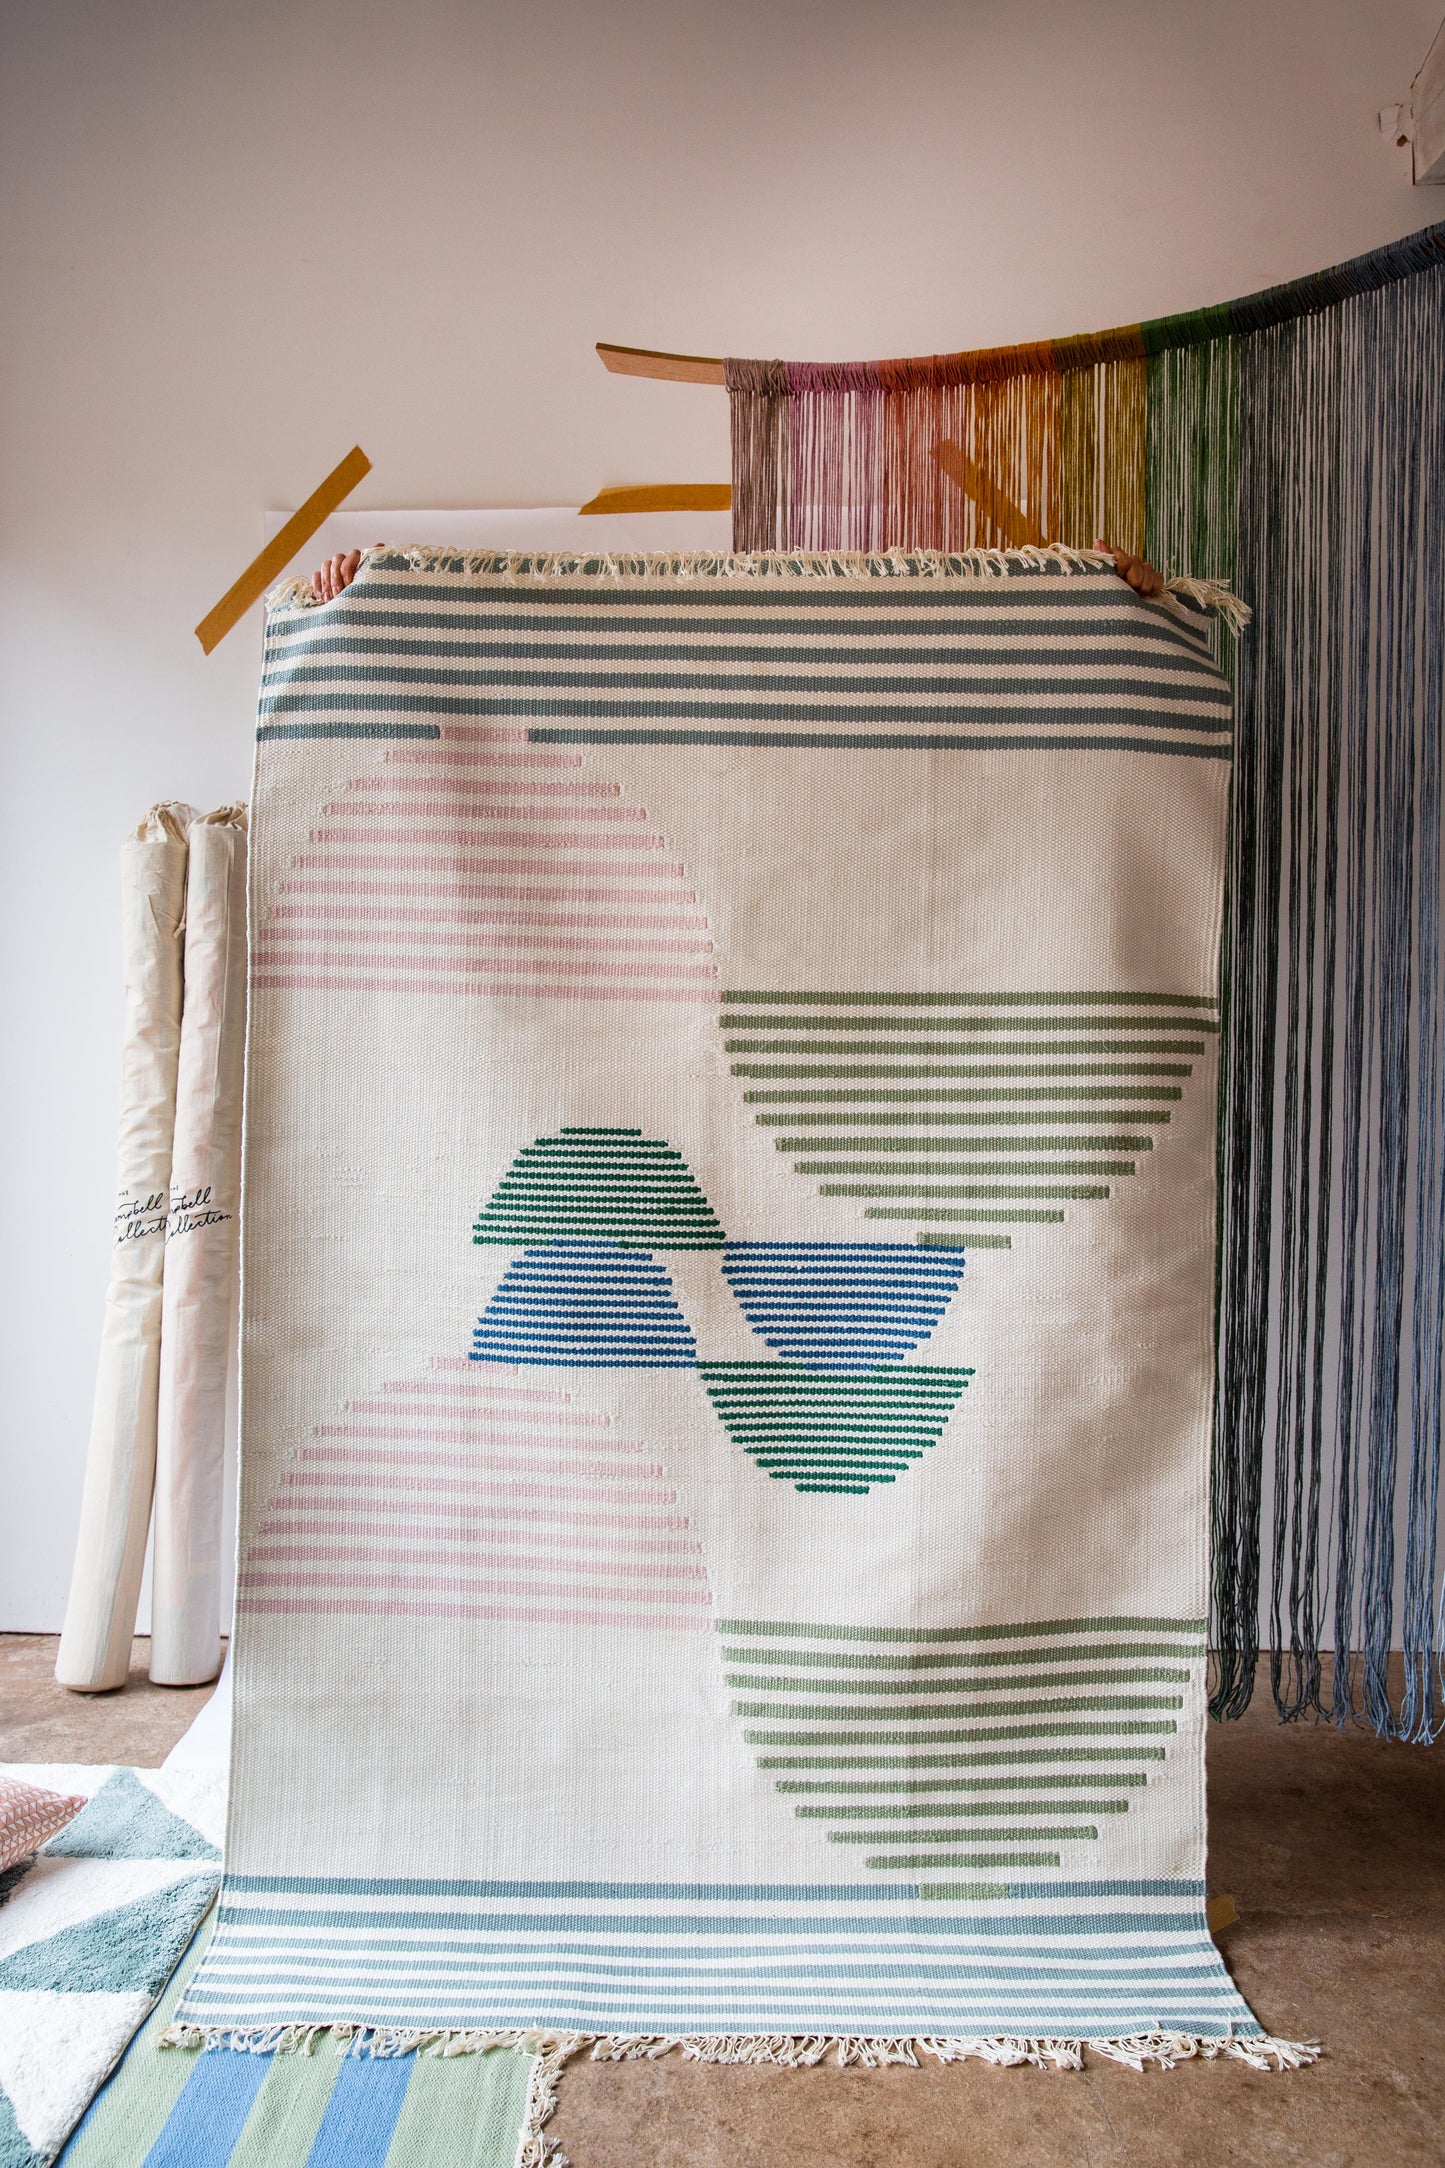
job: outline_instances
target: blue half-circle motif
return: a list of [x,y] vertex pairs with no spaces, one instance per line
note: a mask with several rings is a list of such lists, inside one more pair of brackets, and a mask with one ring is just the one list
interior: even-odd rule
[[669,1275],[650,1254],[613,1240],[570,1238],[534,1246],[511,1264],[474,1330],[471,1359],[553,1367],[624,1368],[694,1368],[697,1354],[692,1332],[674,1296]]
[[898,1361],[928,1338],[939,1324],[962,1279],[965,1263],[964,1248],[926,1248],[909,1243],[860,1243],[815,1241],[729,1240],[723,1244],[722,1263],[726,1279],[754,1331],[782,1357],[816,1371],[866,1371],[881,1363]]

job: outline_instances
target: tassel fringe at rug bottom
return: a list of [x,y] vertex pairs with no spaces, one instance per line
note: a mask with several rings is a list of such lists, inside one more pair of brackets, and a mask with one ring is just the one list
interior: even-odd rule
[[1086,2054],[1142,2071],[1150,2064],[1169,2069],[1189,2059],[1233,2058],[1261,2071],[1296,2069],[1314,2062],[1322,2052],[1319,2041],[1298,2042],[1267,2035],[1205,2036],[1164,2031],[1111,2038],[778,2035],[606,2036],[508,2030],[420,2029],[308,2024],[243,2028],[176,2024],[161,2035],[161,2047],[311,2054],[328,2045],[335,2054],[389,2057],[416,2053],[448,2057],[512,2048],[536,2056],[516,2168],[565,2168],[565,2158],[542,2131],[556,2104],[557,2080],[565,2063],[586,2050],[594,2060],[658,2059],[675,2050],[688,2062],[809,2068],[830,2060],[839,2066],[919,2065],[927,2059],[945,2063],[974,2059],[1005,2067],[1027,2066],[1082,2070]]

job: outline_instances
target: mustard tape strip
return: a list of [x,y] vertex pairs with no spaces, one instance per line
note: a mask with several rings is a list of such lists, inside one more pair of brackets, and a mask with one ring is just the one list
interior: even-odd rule
[[605,488],[578,509],[582,515],[658,512],[678,510],[728,510],[731,504],[730,484],[656,484]]
[[270,541],[194,629],[205,654],[209,654],[256,601],[268,590],[298,551],[371,470],[371,462],[359,446],[354,446]]

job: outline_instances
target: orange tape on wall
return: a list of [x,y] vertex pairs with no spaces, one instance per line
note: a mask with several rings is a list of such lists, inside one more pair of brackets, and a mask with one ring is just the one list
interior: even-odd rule
[[371,470],[371,462],[360,448],[354,446],[255,558],[194,630],[207,655],[276,579],[295,554]]

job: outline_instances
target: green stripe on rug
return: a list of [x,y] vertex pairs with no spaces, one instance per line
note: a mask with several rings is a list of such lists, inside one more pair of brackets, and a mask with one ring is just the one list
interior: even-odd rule
[[[1167,1751],[1161,1746],[1120,1748],[1093,1746],[1087,1747],[1038,1748],[978,1751],[954,1754],[821,1756],[758,1756],[758,1768],[768,1770],[779,1769],[909,1771],[939,1768],[1018,1766],[1069,1762],[1164,1761]],[[775,1786],[779,1791],[816,1790],[819,1785],[780,1782]],[[1173,1725],[1158,1727],[1172,1731]]]
[[986,1689],[1006,1690],[1055,1687],[1063,1685],[1188,1684],[1189,1671],[1165,1666],[1110,1667],[1105,1669],[1054,1671],[1020,1659],[1021,1668],[981,1679],[973,1674],[958,1678],[930,1675],[918,1677],[799,1678],[787,1675],[730,1670],[725,1674],[728,1685],[745,1692],[880,1695],[913,1695]]
[[[1015,1062],[990,1061],[941,1064],[930,1062],[733,1063],[733,1075],[776,1080],[839,1080],[926,1079],[934,1076],[989,1079],[1040,1076],[1191,1076],[1190,1064],[1149,1061],[1087,1062],[1057,1061]],[[815,1094],[787,1094],[777,1096],[813,1098]]]
[[497,2048],[478,2054],[451,2057],[417,2056],[384,2168],[515,2168],[535,2057],[517,2049]]
[[[1030,1038],[989,1039],[974,1045],[966,1034],[1003,1028],[993,1021],[958,1027],[958,1037],[892,1037],[879,1039],[871,1034],[890,1027],[870,1022],[858,1028],[871,1036],[849,1040],[796,1036],[727,1038],[728,1052],[805,1055],[872,1054],[903,1054],[917,1057],[954,1054],[1005,1057],[1086,1053],[1203,1054],[1206,1049],[1203,1039],[1119,1037],[1092,1037],[1045,1040]],[[1056,1029],[1050,1020],[1038,1028]]]
[[1070,1643],[1047,1637],[1026,1657],[1014,1649],[977,1651],[951,1649],[876,1655],[826,1649],[745,1645],[734,1635],[735,1645],[723,1648],[723,1661],[730,1665],[809,1667],[871,1674],[885,1672],[891,1674],[960,1669],[1011,1669],[1023,1663],[1099,1662],[1204,1654],[1204,1642],[1196,1637],[1178,1641],[1147,1641]]
[[[968,1793],[1037,1789],[1080,1788],[1102,1790],[1144,1786],[1147,1780],[1142,1772],[1132,1771],[1075,1770],[1055,1772],[1028,1771],[987,1777],[878,1780],[851,1782],[793,1780],[779,1781],[775,1787],[780,1793],[838,1797]],[[823,1816],[835,1811],[819,1806],[799,1806],[794,1811],[801,1816]],[[836,1812],[857,1815],[874,1810],[851,1805]],[[875,1811],[889,1813],[903,1810],[882,1806]]]
[[720,1634],[756,1640],[794,1638],[901,1644],[1012,1639],[1108,1631],[1133,1631],[1176,1635],[1198,1641],[1203,1636],[1206,1622],[1146,1615],[1093,1615],[1081,1617],[944,1628],[907,1628],[787,1621],[718,1620],[717,1629]]
[[1114,991],[1067,992],[997,992],[975,993],[943,992],[776,991],[724,990],[719,997],[724,1004],[745,1005],[805,1003],[826,1006],[863,1006],[962,1007],[982,1005],[1051,1006],[1104,1003],[1146,1006],[1167,1006],[1214,1011],[1219,1004],[1211,997],[1193,997],[1179,994]]
[[[1022,1159],[1014,1161],[985,1161],[961,1164],[894,1162],[799,1162],[799,1172],[900,1176],[920,1174],[971,1176],[987,1174],[1086,1175],[1131,1175],[1137,1171],[1134,1161],[1082,1159]],[[848,1190],[822,1184],[820,1195],[849,1194]]]
[[[342,2065],[334,2048],[327,2046],[319,2053],[292,2053],[275,2055],[225,2168],[299,2168],[308,2160]],[[220,2164],[207,2164],[207,2168],[220,2168]]]

